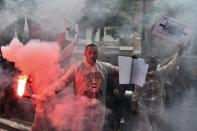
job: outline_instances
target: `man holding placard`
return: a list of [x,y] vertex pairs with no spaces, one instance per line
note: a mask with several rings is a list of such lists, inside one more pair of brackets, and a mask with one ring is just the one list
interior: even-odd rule
[[179,44],[177,50],[177,51],[174,55],[169,61],[162,65],[159,65],[157,59],[153,56],[149,57],[146,61],[146,63],[150,65],[149,66],[148,71],[146,76],[146,80],[143,86],[144,87],[139,87],[135,89],[132,99],[134,102],[138,102],[140,106],[138,111],[138,107],[136,107],[136,112],[138,112],[142,119],[140,122],[141,123],[145,124],[146,131],[158,131],[162,126],[161,120],[162,116],[163,107],[164,89],[162,77],[163,77],[174,70],[175,69],[178,62],[183,51],[183,44]]

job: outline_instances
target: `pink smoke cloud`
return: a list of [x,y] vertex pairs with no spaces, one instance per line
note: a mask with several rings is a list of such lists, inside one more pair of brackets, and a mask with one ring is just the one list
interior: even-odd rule
[[[18,39],[14,38],[9,45],[2,47],[2,51],[3,57],[10,61],[15,62],[16,67],[20,69],[23,73],[31,77],[32,87],[34,95],[35,94],[44,96],[46,93],[54,92],[55,86],[54,88],[50,86],[53,82],[58,80],[58,78],[63,72],[60,66],[59,61],[60,63],[60,58],[64,57],[64,59],[68,59],[71,57],[67,57],[71,54],[75,44],[69,46],[62,51],[61,52],[57,43],[53,42],[48,42],[37,40],[33,40],[29,41],[26,45],[23,45]],[[104,113],[105,107],[100,103],[96,101],[93,104],[88,98],[84,97],[77,97],[79,98],[74,97],[73,90],[70,88],[68,88],[62,92],[65,93],[61,96],[59,95],[56,97],[51,97],[53,98],[50,102],[45,105],[46,109],[46,114],[50,121],[50,124],[55,128],[59,130],[66,130],[66,129],[74,131],[83,131],[87,129],[97,131],[101,131],[104,121]],[[43,106],[36,106],[36,111],[42,110]],[[41,105],[43,104],[40,102]]]
[[66,88],[62,94],[58,98],[58,103],[57,100],[53,99],[52,106],[48,107],[48,114],[47,112],[50,121],[51,121],[52,126],[59,130],[79,131],[84,131],[88,130],[95,131],[102,131],[103,126],[104,122],[105,110],[106,110],[105,106],[98,101],[94,99],[94,100],[83,96],[77,97],[73,96],[72,89],[70,88]]
[[32,88],[34,93],[44,95],[41,93],[45,93],[45,88],[52,82],[55,81],[62,72],[62,71],[59,64],[59,55],[60,57],[59,46],[54,42],[48,42],[37,40],[33,40],[29,41],[26,45],[23,45],[18,39],[14,38],[8,46],[6,46],[2,47],[2,51],[3,57],[10,61],[16,62],[15,63],[16,67],[20,69],[23,73],[31,77],[32,84]]

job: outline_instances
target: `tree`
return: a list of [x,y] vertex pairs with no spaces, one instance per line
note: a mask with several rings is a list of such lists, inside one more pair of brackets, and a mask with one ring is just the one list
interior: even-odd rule
[[4,4],[4,0],[0,0],[0,10],[3,8]]
[[83,15],[80,19],[79,22],[80,25],[83,25],[83,27],[91,27],[93,28],[92,37],[93,42],[95,37],[95,32],[96,32],[99,27],[101,31],[101,37],[103,37],[103,33],[104,29],[105,26],[112,27],[121,27],[127,25],[132,26],[132,15],[133,15],[135,11],[132,9],[134,9],[132,5],[134,0],[86,0],[85,5],[86,6],[82,9]]

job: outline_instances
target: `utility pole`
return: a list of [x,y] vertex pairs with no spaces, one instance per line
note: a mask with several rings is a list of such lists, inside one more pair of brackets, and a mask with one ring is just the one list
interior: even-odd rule
[[142,45],[142,56],[146,56],[150,54],[151,50],[151,47],[153,43],[152,44],[152,40],[151,36],[152,36],[150,28],[148,25],[150,21],[149,15],[151,14],[151,11],[153,7],[153,4],[154,0],[142,0],[142,37],[141,41]]
[[142,55],[143,57],[146,53],[145,39],[145,1],[147,0],[142,0],[142,37],[141,41],[142,47]]

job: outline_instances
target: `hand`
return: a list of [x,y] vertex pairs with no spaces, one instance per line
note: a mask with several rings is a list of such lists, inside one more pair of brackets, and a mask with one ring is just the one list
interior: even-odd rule
[[59,94],[61,91],[62,90],[55,90],[55,94]]
[[119,90],[118,89],[114,89],[114,95],[119,96]]
[[60,87],[59,87],[55,89],[55,95],[60,93],[63,89]]

